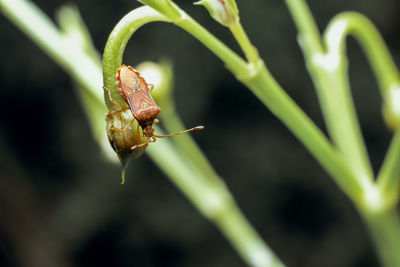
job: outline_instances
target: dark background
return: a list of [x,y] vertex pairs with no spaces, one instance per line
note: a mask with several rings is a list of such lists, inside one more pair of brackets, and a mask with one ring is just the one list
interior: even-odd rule
[[[86,117],[67,74],[12,24],[4,16],[0,16],[0,100],[0,266],[116,266],[213,266],[246,266],[217,229],[200,215],[146,155],[134,161],[128,169],[126,185],[120,186],[120,168],[107,162],[91,135]],[[217,171],[226,182],[246,216],[281,259],[290,267],[366,267],[379,265],[363,223],[349,200],[297,140],[249,91],[233,78],[220,61],[197,41],[180,29],[168,24],[154,23],[139,30],[128,45],[124,63],[134,66],[145,60],[157,61],[166,57],[173,59],[175,74],[175,96],[179,112],[187,126],[203,124],[207,129],[193,135]],[[325,130],[316,96],[296,40],[296,30],[283,0],[237,0],[243,24],[249,36],[277,80],[316,123]],[[382,122],[378,89],[365,57],[355,42],[350,39],[349,48],[351,81],[358,112],[374,169],[378,169],[390,140],[390,134]],[[398,31],[400,24],[400,3],[395,0],[310,1],[309,4],[322,31],[333,16],[341,11],[356,10],[371,18],[383,35],[395,59],[399,62],[400,42]],[[96,47],[102,53],[108,34],[121,17],[140,4],[129,0],[107,1],[84,0],[76,2],[91,33]],[[204,8],[192,5],[192,1],[175,1],[179,5],[236,51],[238,47],[226,29],[211,20]],[[36,4],[53,18],[56,9],[66,2],[60,0],[37,0]]]

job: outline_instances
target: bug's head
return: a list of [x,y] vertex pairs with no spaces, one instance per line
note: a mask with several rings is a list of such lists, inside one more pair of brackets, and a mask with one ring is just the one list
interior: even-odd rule
[[144,127],[143,128],[143,134],[147,137],[149,138],[153,136],[154,134],[154,130],[155,130],[152,126],[152,124],[149,124]]

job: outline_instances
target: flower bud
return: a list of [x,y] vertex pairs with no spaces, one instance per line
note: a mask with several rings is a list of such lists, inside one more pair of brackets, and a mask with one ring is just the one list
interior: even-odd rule
[[210,14],[212,18],[221,24],[228,27],[232,24],[239,20],[239,16],[238,11],[235,0],[203,0],[193,3],[197,5],[202,5],[207,9]]

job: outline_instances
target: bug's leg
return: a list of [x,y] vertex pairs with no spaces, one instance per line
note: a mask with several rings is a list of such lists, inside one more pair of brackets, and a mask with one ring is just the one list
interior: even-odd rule
[[128,107],[122,105],[118,102],[112,98],[111,93],[109,89],[107,87],[103,86],[103,89],[107,91],[108,93],[109,100],[114,104],[120,107],[124,110],[128,109]]
[[137,126],[137,144],[140,144],[140,134],[139,123]]
[[122,128],[116,128],[114,127],[110,128],[110,130],[115,131],[116,131],[124,133],[132,124],[135,119],[133,119],[125,126],[123,127],[125,128],[120,129]]
[[151,91],[153,90],[155,86],[152,84],[148,84],[148,85],[149,92],[153,92]]
[[150,142],[150,139],[149,139],[145,142],[131,147],[131,150],[133,150],[137,149],[146,145]]
[[144,146],[148,144],[156,141],[156,138],[153,136],[150,138],[145,142],[131,147],[131,150],[135,150],[136,149]]

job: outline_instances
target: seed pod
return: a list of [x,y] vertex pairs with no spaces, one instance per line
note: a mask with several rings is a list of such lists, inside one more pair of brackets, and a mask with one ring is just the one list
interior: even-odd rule
[[125,180],[125,171],[128,165],[130,159],[136,158],[140,156],[145,150],[147,146],[144,146],[134,150],[131,149],[132,147],[147,141],[147,138],[143,137],[143,135],[140,127],[138,127],[137,121],[134,119],[130,110],[117,109],[110,112],[106,114],[106,123],[107,135],[111,145],[114,150],[117,154],[121,162],[123,168],[122,173],[122,184]]

